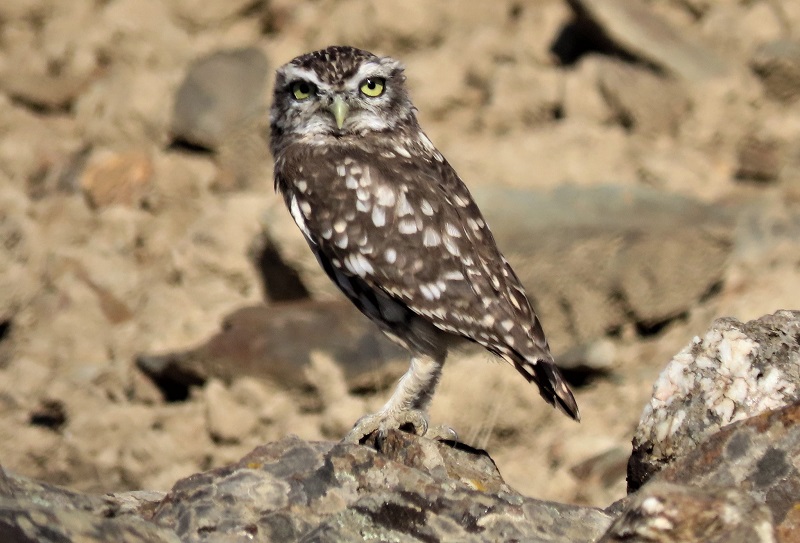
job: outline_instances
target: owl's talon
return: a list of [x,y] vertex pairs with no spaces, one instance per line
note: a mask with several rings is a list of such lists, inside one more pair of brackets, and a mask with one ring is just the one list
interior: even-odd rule
[[428,423],[426,414],[419,410],[405,410],[397,412],[381,412],[364,416],[358,420],[353,428],[342,441],[350,443],[363,443],[369,435],[378,432],[378,439],[383,440],[391,429],[397,429],[409,432],[423,437],[428,431]]

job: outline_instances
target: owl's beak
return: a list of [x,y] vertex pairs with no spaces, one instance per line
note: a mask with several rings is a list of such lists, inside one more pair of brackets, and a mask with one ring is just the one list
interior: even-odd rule
[[349,107],[340,95],[336,95],[333,101],[329,107],[329,109],[335,118],[338,129],[342,129],[344,123],[346,118],[349,111]]

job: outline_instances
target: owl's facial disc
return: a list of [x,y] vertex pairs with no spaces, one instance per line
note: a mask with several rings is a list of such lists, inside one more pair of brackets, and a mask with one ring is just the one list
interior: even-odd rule
[[277,73],[271,119],[274,130],[307,138],[318,138],[317,142],[330,141],[326,138],[361,137],[368,133],[392,130],[398,126],[415,123],[414,108],[403,85],[404,80],[402,64],[388,57],[381,57],[349,48],[330,48],[298,57],[280,68]]

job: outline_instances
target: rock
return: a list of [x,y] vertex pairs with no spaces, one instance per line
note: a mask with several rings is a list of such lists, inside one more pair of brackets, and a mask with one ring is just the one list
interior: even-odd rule
[[11,480],[1,465],[0,466],[0,496],[12,496],[13,489]]
[[477,541],[523,539],[545,542],[592,542],[611,522],[607,515],[595,509],[537,501],[517,495],[507,487],[484,452],[391,431],[380,454],[368,448],[346,444],[316,443],[290,438],[260,447],[236,464],[178,481],[153,516],[154,523],[174,530],[183,542],[201,541],[211,532],[215,538],[241,536],[253,541],[297,540],[308,541],[358,541],[368,535],[376,540],[429,541]]
[[6,542],[62,541],[191,542],[212,539],[222,541],[243,538],[252,541],[358,541],[368,533],[376,540],[445,541],[533,540],[540,542],[587,543],[596,539],[610,525],[612,518],[598,509],[540,501],[520,496],[504,482],[492,460],[482,451],[451,442],[438,442],[392,430],[382,444],[379,452],[363,446],[341,443],[307,442],[293,436],[259,447],[234,464],[192,476],[177,482],[168,494],[141,491],[100,496],[69,491],[0,471],[0,534]]
[[795,102],[800,96],[800,42],[784,40],[778,40],[764,44],[756,50],[751,59],[750,64],[753,70],[761,79],[767,96],[779,102],[787,104]]
[[266,57],[257,47],[218,51],[198,59],[192,63],[186,76],[175,95],[171,130],[174,137],[194,145],[210,149],[217,149],[226,137],[264,112],[266,108],[265,99],[268,65]]
[[686,37],[686,32],[677,30],[651,10],[647,4],[640,0],[567,0],[579,19],[587,22],[615,47],[633,56],[655,65],[676,76],[691,81],[700,81],[725,74],[729,70],[724,61],[708,48]]
[[727,425],[791,403],[800,398],[800,311],[780,311],[746,323],[730,318],[717,319],[702,339],[697,337],[670,361],[654,385],[652,398],[643,413],[633,440],[633,452],[628,465],[628,491],[635,491],[656,472],[693,450],[701,442]]
[[576,478],[588,484],[600,484],[607,488],[622,479],[621,474],[624,474],[625,468],[629,455],[628,451],[620,447],[614,447],[594,456],[572,467],[570,471]]
[[775,139],[750,133],[745,136],[740,142],[737,149],[737,166],[735,174],[737,179],[764,182],[774,181],[779,177],[785,162],[784,155],[784,147],[781,142]]
[[672,79],[657,75],[651,71],[621,61],[609,60],[602,63],[602,68],[597,73],[599,89],[613,115],[614,120],[626,129],[652,137],[663,134],[675,136],[690,107],[690,100],[687,92],[681,84]]
[[563,353],[559,353],[557,357],[559,368],[568,375],[568,379],[578,376],[589,377],[609,373],[617,366],[619,353],[617,348],[611,340],[603,338],[576,346]]
[[167,530],[139,518],[108,519],[98,515],[75,509],[58,509],[29,502],[21,502],[16,499],[0,498],[0,537],[4,541],[19,543],[40,543],[45,542],[72,543],[102,543],[110,541],[118,541],[124,543],[180,543],[179,539]]
[[[131,95],[136,101],[140,98],[150,100],[155,97],[147,91],[157,91],[158,106],[170,106],[169,100],[164,99],[172,94],[179,81],[179,70],[197,53],[197,36],[173,17],[172,9],[176,3],[168,3],[134,0],[118,0],[112,3],[94,7],[91,19],[94,26],[88,29],[89,38],[99,46],[99,54],[113,66],[122,63],[126,67],[115,73],[116,78],[128,71],[141,74],[155,71],[169,88],[168,92],[159,84],[150,89],[138,88],[143,96]],[[78,44],[87,39],[84,35],[77,37]],[[123,85],[131,81],[119,81]]]
[[473,193],[495,235],[499,246],[514,267],[542,316],[553,348],[584,343],[631,323],[644,332],[685,312],[722,280],[726,260],[732,249],[734,224],[731,215],[723,209],[650,189],[605,186],[581,188],[567,186],[550,193],[500,188],[477,188]]
[[564,85],[562,103],[563,113],[566,118],[579,120],[588,123],[597,124],[608,123],[611,117],[608,102],[601,92],[598,83],[600,76],[609,63],[608,59],[598,54],[590,54],[580,58],[573,68],[564,73]]
[[220,381],[215,379],[207,383],[204,391],[206,398],[206,411],[208,431],[214,441],[225,443],[238,443],[253,430],[258,421],[257,414],[237,401]]
[[661,470],[642,490],[646,492],[652,485],[679,484],[692,489],[730,488],[745,493],[759,504],[764,504],[770,513],[780,542],[795,541],[800,525],[800,513],[797,506],[797,497],[800,493],[800,472],[795,461],[800,453],[800,401],[782,408],[766,412],[726,426],[689,452]]
[[28,202],[22,193],[12,189],[0,190],[0,264],[0,323],[10,323],[17,311],[28,305],[41,285],[37,275],[32,273],[32,269],[38,269],[43,259],[41,247],[37,242],[40,232],[39,226],[31,219]]
[[175,534],[146,520],[165,493],[142,491],[101,495],[84,494],[41,483],[10,473],[5,473],[0,467],[0,540],[17,543],[64,542],[98,542],[115,541],[135,543],[176,543],[180,541]]
[[[94,145],[146,147],[153,144],[160,145],[167,142],[169,113],[169,101],[164,98],[171,95],[174,85],[172,73],[153,71],[133,71],[115,65],[97,77],[89,88],[78,96],[73,107],[76,119],[84,128],[84,138]],[[113,2],[109,7],[119,5]]]
[[699,17],[693,17],[701,31],[705,42],[713,44],[716,51],[724,52],[728,59],[736,59],[737,64],[743,66],[756,48],[765,43],[790,34],[788,25],[781,21],[779,4],[768,2],[741,3],[737,2],[710,2],[706,13]]
[[[352,44],[370,50],[405,50],[434,45],[441,41],[448,27],[448,23],[452,23],[452,15],[438,5],[420,0],[411,0],[401,5],[373,0],[362,2],[338,2],[325,9],[324,17],[325,23],[315,28],[315,42],[321,46],[337,43]],[[459,10],[468,12],[477,10],[473,8],[469,10]]]
[[[173,106],[171,132],[174,141],[214,151],[218,172],[212,188],[219,192],[238,190],[255,186],[262,190],[271,185],[271,164],[267,140],[263,136],[268,130],[269,119],[266,100],[269,65],[265,54],[256,46],[212,52],[194,61],[175,95]],[[183,0],[184,8],[194,4],[194,0]],[[204,7],[197,12],[213,17]],[[229,6],[236,7],[236,1]]]
[[254,4],[253,0],[218,0],[214,1],[194,0],[177,0],[170,3],[170,8],[177,19],[187,22],[192,26],[201,28],[206,27],[211,27],[225,23],[245,11]]
[[[561,95],[563,91],[563,77],[558,72],[528,72],[520,68],[518,63],[498,67],[492,72],[490,80],[491,88],[489,92],[488,102],[483,112],[483,122],[497,133],[506,133],[514,127],[532,127],[552,122],[561,106]],[[513,100],[508,99],[509,89],[525,89]]]
[[[101,71],[95,49],[96,45],[87,35],[87,25],[91,25],[92,8],[81,0],[62,5],[57,9],[36,0],[32,2],[17,2],[13,0],[7,4],[25,4],[27,8],[24,12],[4,4],[0,18],[7,24],[10,40],[0,56],[0,88],[16,102],[38,114],[57,115],[67,115],[76,99],[92,82],[95,76]],[[25,30],[19,33],[25,25]]]
[[648,485],[639,492],[597,543],[623,542],[628,543],[775,543],[771,514],[768,508],[745,492],[732,488],[698,488],[662,483]]
[[0,79],[3,83],[3,89],[8,95],[32,108],[47,111],[63,111],[68,109],[79,94],[90,85],[90,75],[71,75],[56,77],[46,75],[24,74],[4,74]]
[[0,17],[6,20],[12,20],[22,18],[32,17],[41,12],[46,10],[47,0],[9,0],[0,6]]
[[[252,376],[268,380],[280,386],[308,393],[312,382],[308,376],[313,352],[325,353],[339,364],[349,389],[355,391],[382,389],[400,376],[408,367],[408,354],[384,337],[378,329],[346,302],[307,302],[248,307],[237,310],[226,318],[219,333],[199,348],[160,355],[139,355],[136,364],[166,392],[201,384],[213,377],[229,383],[236,377]],[[313,403],[313,398],[305,398]]]
[[113,205],[122,205],[135,208],[144,198],[151,186],[154,170],[152,162],[147,154],[138,150],[122,152],[102,152],[90,158],[80,178],[79,183],[84,194],[90,205],[95,208],[101,208]]

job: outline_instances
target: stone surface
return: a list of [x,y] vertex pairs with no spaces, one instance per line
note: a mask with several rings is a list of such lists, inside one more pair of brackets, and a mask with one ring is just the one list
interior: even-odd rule
[[308,391],[312,384],[308,374],[314,352],[324,353],[339,364],[350,390],[372,390],[384,388],[402,374],[408,366],[408,354],[392,343],[372,324],[346,302],[321,302],[307,301],[302,303],[280,304],[242,308],[226,317],[219,332],[198,348],[157,355],[139,355],[137,366],[163,388],[198,386],[213,378],[229,383],[234,379],[249,376],[265,379],[285,388]]
[[81,174],[79,184],[90,205],[95,208],[100,208],[112,205],[138,206],[147,193],[151,186],[154,169],[152,161],[148,155],[139,151],[130,151],[126,152],[110,152],[100,153],[89,159],[84,170]]
[[28,214],[28,206],[23,195],[15,191],[0,191],[0,238],[4,241],[0,246],[0,321],[9,322],[16,313],[34,294],[38,288],[35,279],[30,276],[30,266],[37,266],[42,255],[34,240],[38,233],[38,228]]
[[678,484],[695,489],[730,488],[746,494],[758,503],[765,505],[771,515],[778,541],[787,543],[795,540],[800,526],[800,511],[797,506],[800,493],[800,471],[795,460],[800,454],[800,401],[791,405],[746,419],[727,426],[707,439],[696,448],[660,471],[642,490],[646,491],[651,486],[666,483]]
[[17,475],[5,473],[0,467],[0,540],[11,543],[36,543],[97,542],[118,541],[128,543],[176,543],[181,540],[171,531],[155,525],[147,520],[163,497],[165,493],[151,492],[135,492],[101,495],[82,494],[54,486],[40,483]]
[[2,78],[5,92],[17,100],[27,103],[34,107],[46,110],[61,111],[66,110],[80,93],[89,85],[89,77],[83,75],[75,76],[50,77],[43,75],[17,74],[13,75],[5,74]]
[[761,182],[769,182],[777,180],[785,163],[784,157],[786,153],[782,142],[772,138],[750,133],[745,136],[740,142],[737,151],[737,166],[735,174],[738,179]]
[[169,3],[171,9],[177,18],[187,22],[191,25],[197,27],[213,27],[230,21],[253,4],[253,0],[218,0],[214,1],[192,0],[175,0]]
[[236,463],[180,480],[166,496],[156,493],[133,493],[99,496],[80,494],[13,476],[0,479],[0,534],[6,541],[35,542],[121,541],[130,542],[259,541],[357,541],[366,537],[387,541],[459,541],[516,540],[571,543],[592,542],[611,524],[610,516],[596,509],[535,500],[519,495],[504,482],[491,459],[484,452],[450,442],[437,442],[392,430],[377,452],[365,446],[303,441],[293,436],[258,448]]
[[779,40],[764,44],[755,51],[751,60],[751,67],[760,78],[765,88],[767,96],[782,103],[794,103],[800,96],[800,42],[784,40]]
[[205,390],[207,401],[207,422],[209,434],[215,441],[225,443],[237,443],[243,441],[248,434],[252,433],[258,421],[257,414],[251,409],[237,400],[219,380],[211,380]]
[[598,84],[600,91],[612,113],[613,119],[626,129],[652,137],[664,134],[676,134],[687,115],[691,106],[688,91],[676,80],[657,75],[651,71],[622,61],[604,61],[598,73]]
[[212,149],[218,148],[224,139],[266,111],[266,86],[268,66],[266,58],[259,48],[250,47],[242,49],[218,51],[200,58],[193,62],[175,96],[171,130],[175,137],[195,145]]
[[727,258],[732,248],[733,223],[728,212],[699,202],[642,188],[620,189],[609,185],[583,189],[568,186],[547,194],[536,191],[482,188],[473,191],[501,248],[532,295],[539,312],[548,316],[547,330],[553,346],[578,345],[631,323],[644,329],[682,314],[721,280]]
[[613,43],[618,49],[659,67],[676,76],[692,81],[699,81],[723,75],[728,69],[724,61],[711,50],[686,36],[686,32],[678,30],[651,10],[646,3],[639,0],[568,0],[570,5],[579,17],[589,19],[606,39]]
[[257,449],[237,464],[179,481],[152,516],[156,524],[174,529],[183,542],[202,541],[211,533],[217,538],[247,537],[251,541],[295,540],[306,541],[355,541],[367,537],[379,540],[428,541],[475,541],[519,539],[546,542],[591,542],[608,526],[610,519],[598,510],[536,501],[516,495],[502,481],[492,462],[479,451],[453,449],[451,444],[418,438],[392,431],[379,454],[365,447],[344,444],[308,443],[292,437]]
[[766,506],[743,491],[732,488],[700,488],[660,483],[649,484],[636,494],[620,516],[596,543],[624,542],[629,543],[775,543],[775,535],[771,514]]
[[645,408],[633,440],[633,452],[628,467],[628,490],[636,490],[658,470],[695,449],[698,444],[727,425],[791,403],[800,398],[800,311],[781,311],[744,324],[731,317],[717,320],[703,338],[695,337],[693,341],[671,360],[654,385],[652,398]]
[[771,514],[778,541],[785,542],[795,541],[800,525],[800,512],[797,505],[797,497],[800,492],[800,472],[795,461],[800,451],[800,401],[791,405],[731,424],[710,437],[695,449],[662,470],[643,489],[666,482],[694,488],[733,488],[746,493],[759,504],[764,504]]

